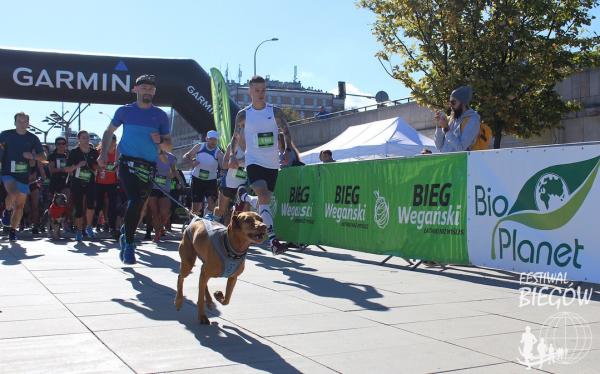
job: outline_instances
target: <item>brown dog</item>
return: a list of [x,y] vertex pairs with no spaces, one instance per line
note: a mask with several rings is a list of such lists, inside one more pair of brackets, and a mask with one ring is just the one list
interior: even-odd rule
[[207,286],[208,280],[215,277],[228,277],[225,295],[220,291],[214,293],[215,299],[223,305],[227,305],[230,301],[237,278],[243,271],[246,253],[250,245],[262,243],[267,233],[267,227],[260,216],[253,212],[235,212],[231,218],[231,222],[227,228],[217,223],[204,220],[198,220],[193,222],[186,228],[179,246],[179,254],[181,259],[180,270],[177,283],[177,294],[174,302],[178,311],[182,307],[183,301],[183,281],[191,272],[197,256],[203,261],[200,275],[198,301],[198,318],[201,324],[210,324],[205,312],[205,302],[211,310],[215,306]]

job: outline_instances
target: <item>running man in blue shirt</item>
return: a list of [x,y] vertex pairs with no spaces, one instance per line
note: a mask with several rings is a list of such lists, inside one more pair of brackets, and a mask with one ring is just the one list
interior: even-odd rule
[[124,220],[124,234],[123,227],[119,242],[121,251],[120,256],[121,261],[126,264],[136,264],[134,237],[140,217],[141,211],[152,189],[152,180],[154,175],[160,147],[166,150],[171,142],[169,121],[166,113],[151,103],[156,92],[155,75],[142,75],[136,79],[133,91],[137,96],[136,102],[118,108],[110,124],[104,133],[102,143],[102,152],[98,159],[99,166],[103,167],[107,159],[107,154],[113,134],[119,126],[123,125],[123,134],[117,149],[120,155],[119,164],[119,177],[127,195],[128,202]]
[[16,230],[20,223],[27,197],[30,192],[29,181],[30,160],[45,161],[46,157],[39,138],[27,130],[29,126],[29,115],[19,111],[14,117],[14,121],[15,129],[2,131],[0,134],[0,158],[2,166],[2,181],[7,192],[5,203],[5,208],[2,219],[3,225],[9,227],[9,241],[17,241]]

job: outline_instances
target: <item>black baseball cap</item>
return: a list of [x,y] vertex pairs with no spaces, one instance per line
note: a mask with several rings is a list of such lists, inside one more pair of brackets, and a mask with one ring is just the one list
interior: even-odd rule
[[135,82],[135,86],[137,86],[143,84],[147,84],[151,85],[156,86],[156,79],[155,75],[147,74],[145,74],[138,77]]

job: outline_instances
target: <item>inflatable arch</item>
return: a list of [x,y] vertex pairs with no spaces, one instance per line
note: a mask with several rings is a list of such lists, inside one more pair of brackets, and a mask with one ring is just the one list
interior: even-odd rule
[[[154,105],[172,107],[197,131],[203,133],[215,127],[212,109],[211,82],[210,77],[196,61],[189,59],[179,59],[111,56],[7,49],[0,49],[0,98],[85,103],[114,104],[121,105],[135,101],[135,96],[130,92],[137,76],[144,74],[155,74],[157,81],[157,93],[154,99]],[[231,118],[234,118],[239,108],[230,98]]]

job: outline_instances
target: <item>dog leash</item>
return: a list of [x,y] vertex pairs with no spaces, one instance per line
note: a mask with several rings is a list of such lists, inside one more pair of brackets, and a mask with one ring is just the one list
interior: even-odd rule
[[189,215],[195,218],[201,218],[186,207],[177,200],[169,193],[161,189],[159,184],[153,179],[152,178],[152,182],[155,187],[159,187],[157,188],[168,198],[178,206],[184,209],[188,214]]

